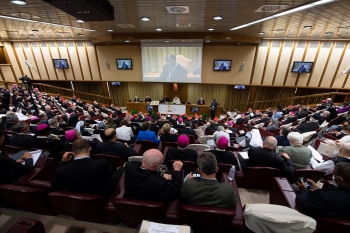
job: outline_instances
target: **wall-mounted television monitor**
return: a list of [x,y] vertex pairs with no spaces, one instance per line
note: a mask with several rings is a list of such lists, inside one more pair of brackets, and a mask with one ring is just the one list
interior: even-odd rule
[[191,112],[196,113],[200,112],[199,111],[199,109],[197,108],[191,108]]
[[150,112],[153,111],[153,106],[146,106],[146,110]]
[[313,65],[313,62],[304,62],[294,61],[294,62],[291,72],[298,73],[310,73]]
[[232,60],[214,60],[214,65],[213,70],[216,71],[229,71],[231,70],[231,66]]
[[57,68],[63,69],[65,68],[69,68],[69,67],[67,59],[53,59],[54,67]]
[[134,68],[132,66],[132,59],[116,59],[117,69],[130,69]]
[[121,82],[111,82],[111,85],[114,86],[121,86]]
[[244,85],[234,85],[234,89],[243,90],[247,87]]

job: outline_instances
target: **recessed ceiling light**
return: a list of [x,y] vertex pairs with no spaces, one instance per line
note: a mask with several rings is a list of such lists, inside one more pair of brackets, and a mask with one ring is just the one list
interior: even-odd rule
[[216,16],[215,15],[214,20],[222,20],[222,16]]
[[311,26],[304,26],[304,29],[311,29],[313,27]]
[[11,0],[11,3],[19,5],[26,5],[26,4],[25,0]]
[[212,31],[214,30],[214,28],[210,28],[207,30]]
[[330,32],[325,32],[325,35],[332,35],[334,33]]
[[79,36],[83,36],[83,34],[81,33],[76,34]]
[[155,29],[158,31],[162,31],[162,29],[160,28]]
[[164,42],[169,43],[170,41],[169,40],[165,40]]
[[144,21],[149,21],[151,19],[147,17],[141,17],[141,20]]
[[113,32],[113,29],[109,29],[106,31],[110,32]]
[[260,35],[263,35],[265,33],[263,32],[259,32]]
[[131,42],[129,40],[125,40],[126,44],[127,43]]
[[212,42],[210,40],[206,40],[207,43]]
[[76,22],[80,23],[84,23],[84,21],[80,19],[77,19]]

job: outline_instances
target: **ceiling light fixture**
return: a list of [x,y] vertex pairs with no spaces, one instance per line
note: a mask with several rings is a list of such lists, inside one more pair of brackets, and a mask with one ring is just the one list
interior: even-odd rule
[[215,15],[214,20],[222,20],[222,16],[216,16]]
[[36,29],[34,29],[30,31],[34,32],[38,32],[40,31]]
[[330,32],[325,32],[325,35],[332,35],[334,33]]
[[26,5],[26,1],[24,0],[11,0],[11,3],[19,5]]
[[106,31],[110,32],[113,32],[113,29],[109,29]]
[[36,23],[40,23],[50,25],[62,27],[65,27],[75,29],[84,30],[88,31],[95,32],[95,30],[88,29],[77,27],[70,26],[58,24],[45,22],[34,20],[20,18],[8,16],[2,15],[0,15],[0,18],[2,18],[16,20],[30,22]]
[[127,43],[131,42],[129,40],[125,40],[126,44]]
[[141,17],[141,20],[144,21],[149,21],[151,19],[148,17]]
[[212,31],[214,30],[214,28],[210,28],[207,30]]
[[298,7],[292,9],[267,17],[242,25],[229,29],[232,30],[236,30],[250,26],[256,24],[269,20],[275,18],[279,17],[299,11],[307,9],[320,5],[325,4],[336,1],[337,0],[322,0],[315,2]]
[[264,35],[264,32],[259,32],[260,35]]
[[312,29],[312,26],[304,26],[304,29]]
[[165,40],[164,42],[169,43],[170,41],[169,40]]
[[162,31],[162,29],[161,28],[157,28],[156,31]]
[[76,22],[80,23],[84,23],[84,21],[80,19],[77,19]]
[[79,36],[83,36],[83,34],[81,33],[76,34]]
[[206,40],[207,43],[212,42],[210,40]]

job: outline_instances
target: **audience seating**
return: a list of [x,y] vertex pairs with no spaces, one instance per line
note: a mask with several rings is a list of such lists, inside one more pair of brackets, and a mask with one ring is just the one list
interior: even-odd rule
[[118,167],[120,167],[124,165],[126,161],[122,158],[122,157],[114,155],[100,154],[96,154],[92,156],[94,160],[105,159],[109,162],[112,167],[113,171],[116,171]]
[[324,133],[323,136],[325,138],[333,140],[339,140],[339,139],[327,133]]
[[161,142],[161,149],[162,147],[161,151],[164,152],[165,147],[168,147],[166,146],[171,147],[177,148],[178,146],[177,142]]
[[215,130],[208,130],[210,131],[206,132],[206,135],[212,135],[217,131]]
[[32,219],[26,218],[22,218],[18,220],[6,233],[46,233],[45,229],[42,223],[42,222]]
[[204,135],[204,131],[200,129],[194,129],[194,130],[198,136],[198,138]]
[[[182,170],[183,170],[185,175],[189,174],[191,172],[195,171],[198,167],[197,163],[190,161],[181,160],[182,164],[183,162]],[[174,164],[175,160],[168,160],[166,164],[168,169],[171,170],[173,169],[173,162]]]
[[128,162],[137,161],[138,162],[142,162],[142,158],[144,157],[140,156],[130,156],[132,157],[128,157]]
[[236,171],[240,170],[239,169],[239,167],[234,165],[221,163],[217,163],[218,170],[216,174],[216,178],[218,182],[222,182],[221,177],[222,179],[222,174],[225,173],[229,173],[230,170],[232,166],[235,166]]
[[207,142],[207,140],[212,140],[214,138],[213,135],[203,135],[205,136],[201,136],[199,139],[199,143],[202,144],[206,144]]
[[141,144],[133,144],[133,150],[135,150],[137,152],[138,156],[142,156],[143,154],[143,145]]
[[280,175],[280,170],[275,168],[269,167],[247,167],[245,171],[244,172],[244,178],[243,182],[242,187],[250,189],[269,189],[273,178]]
[[258,127],[261,137],[264,138],[270,136],[278,135],[280,130],[279,128],[271,132],[272,131],[267,131],[265,128],[261,127],[259,129]]
[[[295,202],[296,195],[289,183],[287,179],[279,177],[275,177],[272,182],[270,193],[270,204],[283,205],[294,209],[302,213],[302,212]],[[317,221],[317,233],[327,233],[331,232],[334,233],[341,233],[348,232],[350,228],[350,219],[338,219],[322,218],[318,218]]]
[[143,148],[142,153],[142,154],[146,151],[150,149],[157,149],[158,147],[158,146],[155,142],[151,141],[143,140],[138,140],[134,143],[137,144],[141,144]]
[[5,154],[9,156],[10,156],[17,153],[22,150],[27,150],[19,147],[18,147],[7,145],[3,145],[5,146],[1,147],[1,151]]
[[294,171],[294,176],[296,180],[299,177],[303,177],[311,179],[316,182],[322,178],[325,174],[325,172],[317,170],[312,169],[302,169],[296,168]]
[[107,203],[107,199],[105,197],[97,195],[76,193],[61,191],[53,192],[49,193],[51,201],[51,205],[54,210],[61,214],[68,215],[78,220],[93,222],[97,223],[101,223],[108,222],[104,211]]
[[195,144],[196,142],[196,140],[194,136],[192,135],[185,134],[188,136],[189,140],[189,144]]
[[196,150],[197,154],[199,155],[203,153],[204,151],[209,150],[210,150],[210,147],[208,145],[200,144],[189,144],[187,148],[189,149]]

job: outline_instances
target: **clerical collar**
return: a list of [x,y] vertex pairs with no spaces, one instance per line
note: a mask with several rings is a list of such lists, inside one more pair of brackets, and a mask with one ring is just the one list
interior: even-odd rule
[[88,156],[78,156],[80,157],[75,157],[74,160],[79,160],[87,158],[91,158]]

